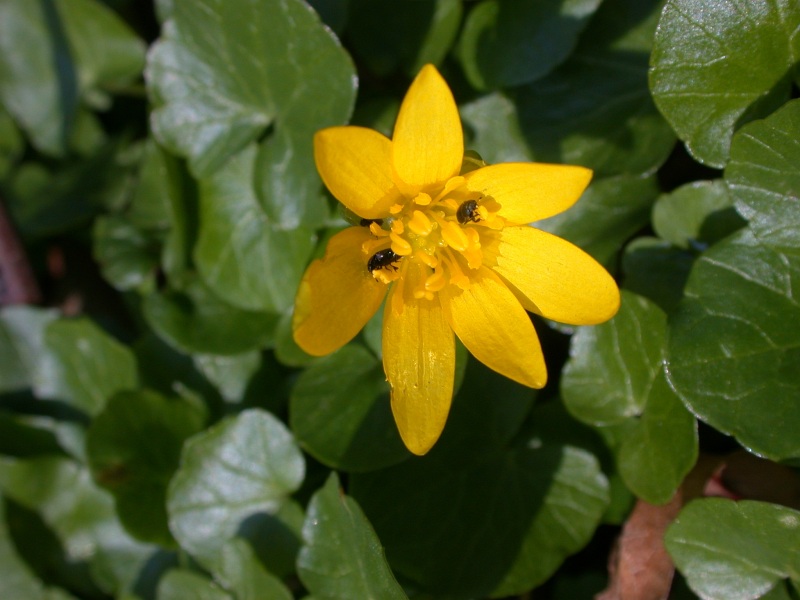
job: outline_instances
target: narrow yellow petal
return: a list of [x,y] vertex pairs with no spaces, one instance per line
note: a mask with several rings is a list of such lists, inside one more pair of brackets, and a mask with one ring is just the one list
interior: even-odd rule
[[481,168],[464,175],[467,190],[491,197],[501,205],[500,215],[512,223],[525,224],[546,218],[562,212],[570,207],[579,199],[591,180],[592,171],[583,167],[534,163],[502,163]]
[[320,356],[333,352],[348,342],[355,336],[378,309],[386,292],[386,286],[375,279],[366,268],[369,258],[362,250],[362,243],[372,238],[368,228],[351,227],[333,236],[329,242],[324,258],[313,262],[306,271],[296,297],[293,321],[294,338],[298,345],[308,354]]
[[585,325],[601,323],[613,317],[619,307],[620,300],[618,287],[607,271],[589,255],[571,243],[556,236],[531,227],[506,227],[501,234],[494,271],[506,279],[530,301],[525,308],[552,320],[575,325]]
[[325,184],[332,194],[349,209],[363,218],[375,219],[387,216],[391,205],[399,201],[400,195],[392,180],[391,151],[392,142],[380,133],[366,128],[351,126],[326,128],[316,133],[314,139],[314,155],[318,171]]
[[470,287],[466,291],[454,285],[449,285],[439,292],[444,313],[456,334],[473,356],[497,372],[524,385],[534,388],[542,388],[547,382],[547,373],[543,355],[537,335],[528,315],[510,290],[494,273],[483,267],[472,274]]
[[[384,311],[383,342],[384,367],[391,389],[391,406],[400,435],[408,449],[414,454],[425,455],[438,439],[445,425],[452,399],[455,363],[455,347],[453,333],[444,318],[437,300],[390,298]],[[397,286],[392,291],[392,296],[403,293]],[[392,307],[399,305],[402,309],[399,313]]]
[[425,65],[417,76],[408,91],[400,108],[393,135],[392,158],[398,187],[407,195],[412,197],[420,191],[431,189],[443,185],[451,177],[458,174],[463,156],[463,135],[457,107],[449,87],[433,65]]

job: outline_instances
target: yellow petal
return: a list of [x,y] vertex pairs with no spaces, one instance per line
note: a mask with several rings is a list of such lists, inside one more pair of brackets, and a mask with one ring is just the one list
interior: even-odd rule
[[552,320],[575,325],[584,325],[601,323],[613,317],[619,307],[620,300],[618,287],[607,271],[589,255],[571,243],[556,236],[531,227],[524,226],[504,228],[497,249],[496,265],[493,270],[506,279],[530,301],[525,308]]
[[547,382],[547,373],[543,355],[537,335],[528,315],[513,294],[499,278],[486,268],[481,268],[471,274],[471,285],[467,291],[453,285],[448,285],[439,293],[444,313],[456,334],[473,356],[495,371],[524,385],[534,388],[542,388]]
[[368,228],[351,227],[333,236],[329,242],[324,258],[313,262],[306,271],[296,297],[293,321],[294,338],[298,345],[308,354],[320,356],[333,352],[348,342],[355,336],[378,309],[386,292],[386,286],[373,278],[367,268],[369,258],[362,250],[363,242],[372,238]]
[[481,168],[464,175],[467,190],[480,193],[494,198],[501,206],[499,214],[512,223],[525,224],[546,218],[562,212],[570,207],[579,199],[591,180],[592,171],[583,167],[534,163],[502,163]]
[[363,218],[372,219],[382,218],[389,214],[389,207],[400,199],[400,195],[392,180],[391,153],[392,142],[380,133],[366,128],[351,126],[326,128],[316,133],[314,139],[314,155],[318,171],[325,184],[332,194],[349,209]]
[[458,111],[451,90],[433,65],[425,65],[417,76],[408,91],[400,108],[393,135],[392,156],[397,184],[406,195],[413,197],[420,191],[434,188],[442,185],[451,177],[458,174],[463,156],[463,135]]
[[[445,425],[452,398],[455,364],[455,345],[452,331],[444,318],[438,301],[410,298],[395,302],[391,296],[386,303],[382,340],[384,367],[391,389],[391,406],[400,435],[408,449],[414,454],[421,455],[427,453],[439,437]],[[403,293],[397,285],[392,291],[392,296]],[[392,308],[398,304],[402,306],[400,314]]]

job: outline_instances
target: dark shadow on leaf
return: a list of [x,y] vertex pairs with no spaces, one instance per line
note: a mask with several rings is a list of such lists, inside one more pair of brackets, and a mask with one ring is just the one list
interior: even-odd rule
[[237,535],[245,539],[250,543],[257,558],[269,571],[280,578],[293,572],[295,559],[301,545],[301,539],[289,528],[285,522],[276,516],[265,513],[256,513],[245,518],[241,523],[237,531]]

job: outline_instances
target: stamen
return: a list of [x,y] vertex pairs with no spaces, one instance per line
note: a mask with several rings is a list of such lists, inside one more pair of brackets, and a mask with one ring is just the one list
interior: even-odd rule
[[424,213],[418,210],[414,210],[412,219],[408,223],[408,228],[414,233],[421,236],[426,236],[433,230],[433,224]]
[[413,249],[410,243],[405,239],[393,231],[390,235],[391,242],[392,240],[391,248],[394,253],[401,256],[407,256],[412,253]]
[[430,195],[424,192],[420,192],[414,199],[414,204],[421,206],[428,206],[432,200]]
[[448,221],[442,229],[442,237],[447,244],[454,249],[461,252],[468,248],[468,240],[464,231],[455,221]]

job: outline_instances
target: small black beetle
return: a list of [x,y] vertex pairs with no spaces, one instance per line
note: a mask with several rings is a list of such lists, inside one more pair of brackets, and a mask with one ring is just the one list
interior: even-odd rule
[[467,200],[461,204],[457,210],[456,215],[457,219],[460,224],[466,224],[469,222],[477,222],[482,219],[478,213],[478,204],[476,200]]
[[371,274],[374,270],[378,270],[386,268],[390,268],[396,271],[398,268],[394,263],[400,260],[402,257],[396,254],[390,249],[387,249],[376,252],[369,260],[367,266],[368,270]]

